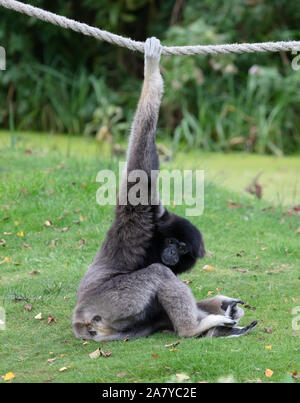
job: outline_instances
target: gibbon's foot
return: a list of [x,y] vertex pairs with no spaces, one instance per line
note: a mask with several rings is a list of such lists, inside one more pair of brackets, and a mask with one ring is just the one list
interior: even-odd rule
[[230,301],[224,301],[222,304],[222,309],[226,310],[225,311],[225,316],[230,318],[240,320],[244,313],[242,309],[237,306],[237,304],[244,304],[244,301],[240,300],[234,300]]
[[257,324],[258,323],[257,321],[253,321],[250,325],[243,327],[236,327],[228,328],[230,327],[219,326],[209,330],[205,335],[205,337],[224,337],[228,338],[237,337],[248,334]]
[[99,315],[95,315],[92,319],[91,322],[87,328],[88,331],[90,335],[94,337],[95,336],[98,334],[99,326],[101,321],[101,317]]
[[90,324],[87,328],[88,333],[93,337],[97,335],[97,333],[93,326],[91,325]]

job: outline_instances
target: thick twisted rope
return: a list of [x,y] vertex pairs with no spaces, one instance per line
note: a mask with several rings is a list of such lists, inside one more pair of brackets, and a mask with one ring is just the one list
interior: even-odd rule
[[[144,42],[137,41],[114,34],[107,31],[96,28],[56,14],[15,0],[0,0],[0,5],[6,8],[28,15],[64,28],[72,30],[118,46],[127,48],[134,51],[144,52]],[[168,47],[163,45],[162,49],[162,54],[167,55],[185,55],[208,54],[252,53],[259,52],[300,51],[300,41],[290,41],[286,42],[275,42],[232,44],[219,45],[175,46]]]

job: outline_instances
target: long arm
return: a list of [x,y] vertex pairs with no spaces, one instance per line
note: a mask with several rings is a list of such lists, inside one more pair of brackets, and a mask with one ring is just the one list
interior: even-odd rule
[[[127,155],[127,171],[123,180],[120,195],[122,197],[121,193],[126,189],[126,192],[134,183],[128,183],[127,179],[129,174],[133,171],[138,170],[143,170],[146,174],[149,181],[151,178],[151,171],[159,169],[159,162],[155,143],[156,135],[156,129],[160,105],[163,92],[163,81],[160,73],[159,66],[161,51],[160,41],[155,38],[149,38],[145,43],[145,54],[144,81],[140,98],[132,125]],[[151,186],[152,187],[157,185],[152,183]],[[157,179],[155,176],[155,183]]]

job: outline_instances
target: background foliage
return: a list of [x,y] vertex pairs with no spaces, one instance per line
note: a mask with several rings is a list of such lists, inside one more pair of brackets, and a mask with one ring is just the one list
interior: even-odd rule
[[[0,94],[0,126],[6,128],[13,122],[16,129],[91,135],[101,131],[113,136],[114,141],[120,141],[127,133],[140,87],[143,70],[142,56],[51,25],[1,8],[0,33],[0,44],[7,49],[7,70],[0,72],[1,81]],[[291,69],[291,54],[272,54],[207,57],[203,56],[187,57],[164,57],[162,63],[166,86],[160,126],[164,137],[172,137],[174,147],[181,145],[219,151],[240,150],[262,153],[291,153],[300,149],[300,125],[298,117],[300,110],[300,72]],[[132,0],[100,1],[30,0],[31,4],[140,41],[151,35],[157,36],[166,44],[175,45],[212,44],[238,42],[253,42],[300,39],[300,4],[283,0],[187,0]]]

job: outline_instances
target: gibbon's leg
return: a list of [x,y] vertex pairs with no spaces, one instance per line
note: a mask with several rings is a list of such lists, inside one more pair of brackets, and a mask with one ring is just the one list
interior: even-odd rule
[[[161,329],[165,328],[161,315],[164,311],[170,320],[173,330],[181,337],[188,337],[197,336],[215,326],[234,326],[236,321],[223,315],[208,314],[198,308],[190,288],[186,285],[167,267],[161,264],[153,264],[148,267],[125,275],[116,276],[110,280],[109,289],[113,290],[107,296],[99,295],[99,312],[96,307],[90,314],[89,322],[84,335],[77,326],[83,323],[74,324],[74,330],[78,337],[90,338],[95,341],[116,340],[128,337],[142,337]],[[158,305],[162,311],[157,310]],[[107,305],[107,313],[105,308]]]
[[[218,295],[218,296],[201,301],[197,303],[198,308],[212,314],[222,314],[236,320],[237,324],[244,315],[244,310],[236,305],[239,303],[244,304],[243,300],[227,297],[222,295]],[[206,337],[238,337],[246,334],[250,332],[256,325],[258,321],[253,321],[250,325],[243,327],[235,326],[231,328],[222,326],[218,326],[209,330],[209,331],[202,335]]]

